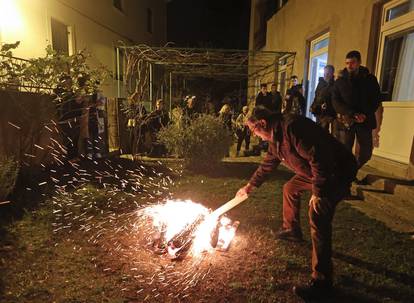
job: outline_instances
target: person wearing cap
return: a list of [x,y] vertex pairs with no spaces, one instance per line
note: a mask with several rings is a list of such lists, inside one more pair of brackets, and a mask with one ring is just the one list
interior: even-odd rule
[[248,195],[262,184],[281,162],[296,174],[283,186],[283,226],[277,235],[277,239],[292,241],[302,241],[302,234],[300,220],[300,209],[301,197],[304,191],[311,191],[308,213],[312,246],[312,274],[310,283],[306,285],[294,286],[293,292],[306,300],[324,298],[329,296],[332,290],[333,275],[332,252],[332,222],[336,206],[343,198],[349,195],[351,183],[356,174],[357,164],[353,155],[348,149],[310,119],[298,115],[273,113],[264,107],[260,106],[254,108],[252,115],[247,119],[247,125],[253,134],[260,137],[269,143],[267,154],[258,168],[245,186],[239,189],[236,196],[243,196]]

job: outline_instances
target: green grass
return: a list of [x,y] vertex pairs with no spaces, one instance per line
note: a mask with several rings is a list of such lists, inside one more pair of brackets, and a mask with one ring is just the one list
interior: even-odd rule
[[[86,243],[84,234],[74,231],[70,238],[53,234],[52,225],[51,204],[47,201],[31,211],[27,211],[20,219],[9,220],[1,225],[2,235],[0,242],[0,302],[140,302],[122,291],[122,275],[116,269],[111,274],[102,271],[103,260],[90,261],[102,254],[98,247]],[[207,278],[198,285],[187,300],[193,302],[299,302],[290,291],[295,283],[308,281],[310,270],[310,242],[307,218],[307,194],[303,202],[301,214],[302,226],[306,242],[302,244],[291,244],[275,240],[275,233],[281,225],[282,187],[291,174],[282,168],[244,203],[228,213],[231,218],[241,222],[237,235],[240,240],[232,246],[229,252],[217,258],[221,263],[217,263]],[[335,217],[333,241],[335,272],[335,281],[338,288],[334,302],[411,302],[414,297],[414,242],[407,235],[393,232],[380,222],[371,219],[344,203],[339,203]],[[225,163],[222,168],[208,174],[185,173],[176,183],[173,193],[174,198],[188,198],[214,209],[230,199],[238,189],[246,183],[256,165],[241,163]],[[89,185],[85,190],[85,197],[94,201],[99,209],[105,205],[105,192]],[[167,299],[158,298],[160,302],[174,302]]]

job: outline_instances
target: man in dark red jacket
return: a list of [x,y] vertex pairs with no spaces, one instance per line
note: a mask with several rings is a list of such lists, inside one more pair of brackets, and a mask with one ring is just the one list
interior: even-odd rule
[[294,286],[294,292],[301,297],[308,299],[324,297],[332,290],[332,279],[333,271],[331,258],[332,252],[331,244],[332,230],[331,224],[335,210],[336,204],[349,194],[350,185],[355,177],[357,169],[357,164],[355,158],[349,150],[311,120],[297,115],[285,115],[275,114],[262,107],[256,107],[247,123],[252,133],[269,142],[268,152],[262,163],[253,175],[247,185],[238,190],[237,195],[247,195],[262,184],[270,173],[282,162],[296,174],[283,186],[283,227],[278,234],[278,239],[298,241],[302,241],[302,234],[299,220],[300,198],[304,191],[311,191],[312,195],[309,204],[309,219],[311,230],[312,248],[312,280],[308,286]]

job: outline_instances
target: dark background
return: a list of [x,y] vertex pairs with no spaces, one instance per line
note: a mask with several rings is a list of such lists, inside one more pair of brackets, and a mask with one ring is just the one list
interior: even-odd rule
[[[170,0],[167,4],[167,42],[173,42],[173,47],[207,48],[222,49],[235,49],[248,50],[250,19],[250,0]],[[197,96],[197,107],[202,107],[207,97],[205,96],[210,96],[218,111],[224,103],[230,103],[237,112],[242,105],[246,104],[246,81],[239,81],[221,80],[205,78],[198,78],[196,79],[188,79],[187,84],[187,88],[182,95],[192,94]]]
[[249,24],[250,16],[250,0],[170,0],[167,5],[167,41],[174,42],[176,47],[202,47],[215,48],[238,49],[248,49]]

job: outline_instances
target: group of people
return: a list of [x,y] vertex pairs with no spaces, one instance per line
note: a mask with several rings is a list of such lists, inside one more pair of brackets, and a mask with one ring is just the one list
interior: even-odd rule
[[[361,65],[361,54],[357,51],[351,51],[346,56],[344,69],[340,70],[335,80],[335,67],[327,64],[324,68],[324,76],[320,78],[315,91],[315,97],[310,107],[310,112],[316,117],[316,123],[329,132],[339,141],[352,151],[355,139],[357,143],[356,156],[359,168],[363,166],[372,157],[373,144],[372,131],[377,126],[375,114],[380,104],[380,89],[376,77],[369,72],[367,68]],[[268,92],[266,83],[261,85],[261,90],[256,98],[256,105],[262,105],[275,113],[306,115],[306,100],[303,95],[302,85],[298,84],[298,76],[291,76],[291,85],[283,99],[281,95],[276,89],[276,85],[272,84],[270,93]]]
[[130,134],[130,151],[132,155],[141,154],[155,155],[159,156],[164,155],[166,151],[164,146],[158,143],[157,138],[157,134],[160,130],[162,128],[168,125],[170,121],[169,113],[165,108],[164,101],[161,99],[157,99],[155,103],[155,109],[148,113],[143,104],[139,100],[138,93],[133,93],[129,99],[129,110],[127,113],[128,119],[128,126]]
[[[374,75],[370,74],[366,67],[361,66],[361,54],[357,51],[351,51],[346,56],[345,63],[346,67],[339,73],[338,78],[334,80],[334,67],[325,66],[325,77],[320,81],[311,110],[317,116],[318,124],[300,114],[289,111],[278,111],[279,105],[268,98],[264,103],[260,92],[258,98],[259,103],[248,118],[246,124],[251,132],[268,143],[268,151],[262,163],[252,176],[247,184],[238,190],[236,196],[247,196],[262,184],[275,168],[282,162],[296,174],[283,186],[283,226],[277,234],[278,239],[298,242],[303,240],[300,219],[301,197],[304,191],[311,191],[308,213],[312,246],[312,274],[309,284],[293,286],[294,293],[306,300],[326,298],[332,294],[333,286],[332,242],[332,222],[336,206],[342,200],[350,195],[350,186],[355,179],[358,169],[370,158],[372,151],[372,129],[376,127],[375,112],[380,103],[379,85]],[[359,150],[354,157],[352,149],[355,137],[359,143]],[[333,134],[327,131],[327,123],[333,123]],[[266,96],[264,89],[261,94]],[[287,95],[293,95],[291,90]]]
[[81,157],[85,157],[90,160],[102,158],[105,150],[105,143],[101,135],[104,131],[104,112],[102,108],[106,99],[100,92],[96,92],[90,95],[86,94],[83,89],[89,80],[87,76],[82,76],[77,79],[78,92],[73,91],[73,79],[69,76],[62,76],[60,80],[60,84],[55,90],[55,95],[58,106],[58,114],[60,130],[65,151],[66,159],[71,162],[79,161]]

